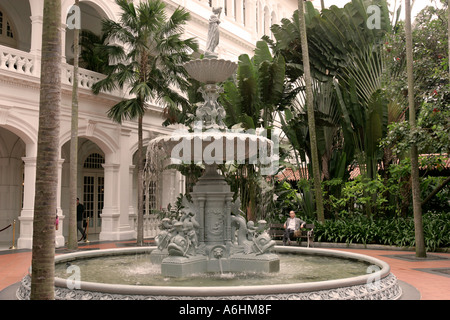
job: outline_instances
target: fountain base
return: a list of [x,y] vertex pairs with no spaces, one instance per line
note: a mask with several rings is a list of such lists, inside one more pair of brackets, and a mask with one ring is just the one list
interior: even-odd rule
[[[278,255],[274,254],[255,255],[253,254],[237,254],[229,258],[209,259],[205,256],[195,256],[191,257],[171,256],[165,258],[161,265],[161,272],[164,277],[186,277],[193,274],[204,273],[218,273],[241,272],[265,272],[263,273],[279,272],[280,268],[280,263]],[[152,262],[154,262],[155,258],[152,258]]]

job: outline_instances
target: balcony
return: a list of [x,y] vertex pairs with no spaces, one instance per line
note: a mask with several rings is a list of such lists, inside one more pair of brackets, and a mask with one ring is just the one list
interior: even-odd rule
[[[24,80],[28,80],[33,81],[33,77],[38,83],[41,73],[40,71],[41,65],[40,57],[29,53],[5,46],[0,45],[0,71],[3,75]],[[105,77],[105,75],[85,69],[79,67],[78,80],[78,85],[80,89],[91,90],[93,84]],[[66,63],[62,63],[61,72],[62,72],[61,77],[62,84],[72,86],[74,77],[73,72],[73,66]],[[113,95],[119,97],[124,95],[118,91],[110,93]]]

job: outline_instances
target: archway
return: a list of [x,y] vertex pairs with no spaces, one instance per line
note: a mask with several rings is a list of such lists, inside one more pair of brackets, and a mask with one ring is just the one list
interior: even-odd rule
[[[84,218],[89,217],[89,234],[96,236],[101,232],[101,216],[104,205],[104,170],[103,166],[105,162],[105,154],[101,148],[94,142],[81,136],[78,141],[78,155],[77,178],[77,196],[85,207]],[[67,218],[70,210],[70,140],[63,145],[61,153],[63,159],[65,159],[62,170],[61,193],[61,207]],[[64,225],[66,235],[67,233],[68,223]]]
[[[93,34],[88,38],[96,37],[100,38],[102,25],[102,19],[107,18],[107,14],[96,4],[90,1],[80,1],[79,5],[81,18],[81,31],[87,31]],[[73,46],[74,32],[72,28],[67,28],[65,34],[65,54],[66,60],[69,64],[73,65]],[[97,70],[84,61],[84,64],[81,57],[80,60],[80,67],[95,71]],[[68,17],[73,13],[69,11]]]
[[4,128],[0,127],[0,230],[5,229],[0,234],[0,242],[12,244],[13,232],[13,227],[5,228],[10,225],[13,226],[13,221],[18,222],[23,205],[24,177],[24,163],[22,158],[26,155],[26,146],[24,141],[14,133]]
[[32,22],[30,18],[31,14],[29,0],[16,0],[14,1],[2,1],[0,4],[0,44],[9,47],[24,51],[29,51],[31,46],[31,36]]

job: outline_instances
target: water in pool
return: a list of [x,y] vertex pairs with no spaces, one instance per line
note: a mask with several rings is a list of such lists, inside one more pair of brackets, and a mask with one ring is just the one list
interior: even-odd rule
[[280,271],[276,273],[257,273],[249,271],[244,273],[216,273],[192,275],[188,277],[174,278],[163,277],[160,272],[160,265],[151,264],[148,252],[137,254],[81,259],[56,264],[55,275],[60,278],[67,278],[73,274],[74,266],[80,271],[81,281],[116,284],[151,286],[198,286],[202,287],[209,286],[239,286],[270,285],[322,281],[347,278],[367,274],[370,264],[366,262],[333,257],[310,255],[280,254]]

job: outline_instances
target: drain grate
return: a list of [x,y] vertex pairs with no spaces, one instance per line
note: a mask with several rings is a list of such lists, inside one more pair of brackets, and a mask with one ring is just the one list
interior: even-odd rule
[[437,275],[448,277],[450,278],[450,268],[415,268],[414,270],[422,271],[425,272]]
[[450,258],[438,255],[434,255],[428,254],[426,258],[422,258],[418,257],[417,258],[415,254],[394,254],[392,255],[382,255],[385,257],[397,259],[407,261],[413,262],[422,261],[430,261],[443,260],[447,260]]

